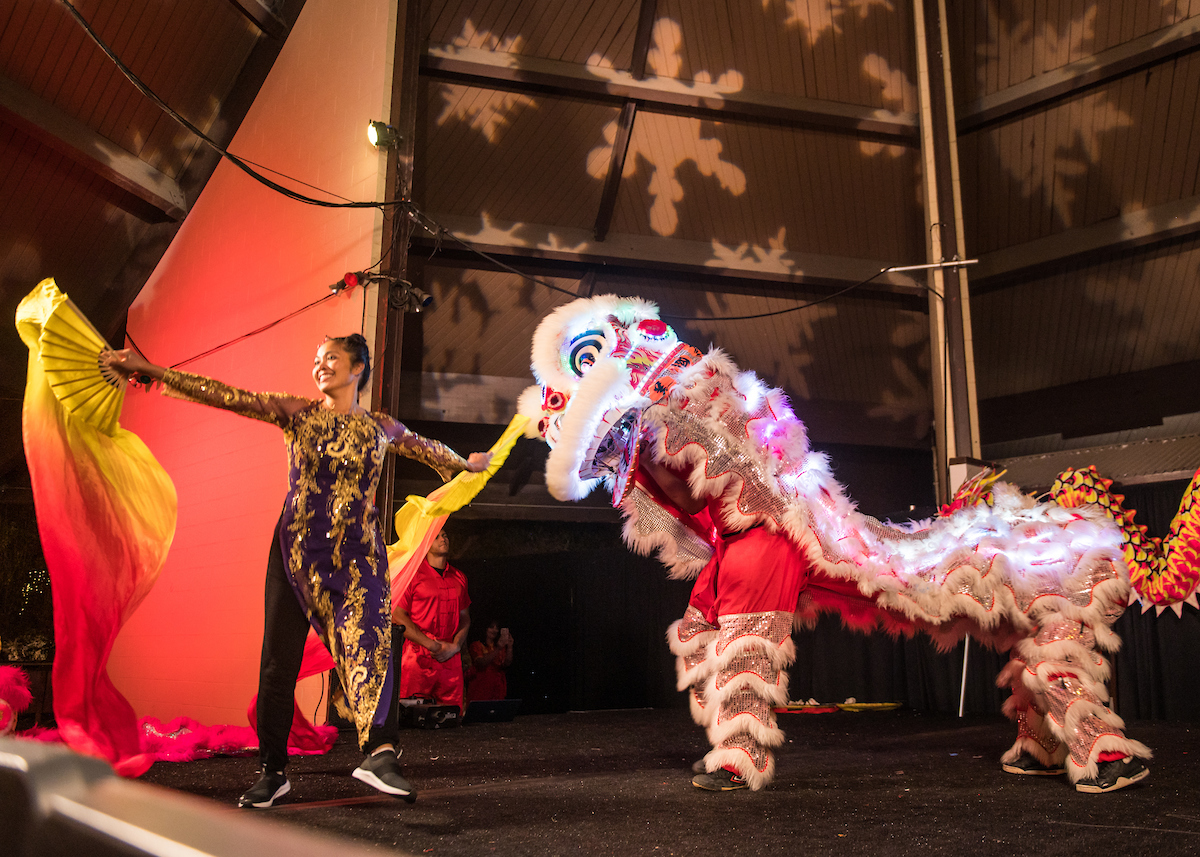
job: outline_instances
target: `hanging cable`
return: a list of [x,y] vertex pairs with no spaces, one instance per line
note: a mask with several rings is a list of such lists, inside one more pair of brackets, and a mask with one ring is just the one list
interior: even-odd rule
[[255,170],[249,162],[233,154],[206,134],[189,120],[177,112],[153,91],[135,74],[130,70],[92,28],[89,23],[68,0],[59,0],[92,40],[138,90],[178,123],[213,149],[222,157],[255,180],[291,199],[310,205],[333,208],[380,208],[400,204],[401,200],[372,201],[368,202],[353,201],[335,202],[314,198],[298,192],[276,182]]
[[[528,274],[475,247],[419,210],[409,198],[402,198],[379,201],[354,201],[233,154],[180,114],[149,88],[113,51],[99,36],[69,0],[59,0],[90,38],[132,84],[140,92],[178,123],[251,178],[286,197],[302,203],[321,207],[361,209],[376,208],[386,212],[388,208],[397,207],[417,225],[432,235],[435,241],[434,254],[440,249],[442,238],[446,237],[493,265],[530,282],[574,298],[579,296],[574,292]],[[956,262],[885,268],[870,277],[821,298],[781,310],[738,316],[715,316],[711,317],[663,315],[664,319],[676,321],[731,321],[752,320],[786,314],[813,307],[866,285],[885,273],[903,270],[973,264],[977,259]],[[257,170],[264,170],[338,198],[340,202],[318,199],[291,189],[265,176]],[[274,322],[175,365],[183,365],[261,332],[329,298],[325,297]],[[370,270],[381,264],[395,248],[398,230],[393,230],[393,239],[379,260]],[[926,285],[926,290],[937,292]]]

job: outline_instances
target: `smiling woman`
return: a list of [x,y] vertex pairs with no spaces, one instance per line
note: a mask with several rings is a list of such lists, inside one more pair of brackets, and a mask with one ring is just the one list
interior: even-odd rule
[[386,414],[367,412],[357,401],[370,375],[370,353],[361,334],[326,339],[317,349],[312,374],[320,399],[242,390],[211,379],[158,366],[128,350],[102,352],[100,363],[127,377],[147,376],[161,382],[167,394],[271,423],[283,430],[289,458],[289,487],[272,546],[267,572],[265,626],[260,674],[257,723],[262,767],[260,779],[238,802],[243,807],[267,808],[291,789],[284,772],[293,711],[293,696],[310,624],[333,655],[366,759],[352,775],[382,792],[411,801],[417,792],[401,774],[395,749],[397,722],[393,699],[394,670],[391,654],[391,610],[387,555],[373,498],[388,449],[430,465],[445,478],[459,470],[484,471],[491,454],[474,453],[466,460],[441,443],[418,436]]

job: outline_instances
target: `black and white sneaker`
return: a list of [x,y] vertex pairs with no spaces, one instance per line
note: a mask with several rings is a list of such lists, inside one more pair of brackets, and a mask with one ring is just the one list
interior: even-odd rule
[[272,807],[275,802],[290,792],[290,783],[283,772],[272,772],[262,769],[260,777],[252,787],[238,799],[238,807],[245,808],[263,809]]
[[1064,774],[1066,770],[1064,764],[1047,765],[1028,752],[1021,754],[1014,762],[1002,762],[1002,771],[1014,774],[1038,776],[1055,776]]
[[1133,756],[1127,756],[1122,759],[1099,763],[1097,776],[1076,781],[1076,790],[1085,793],[1103,793],[1120,789],[1146,778],[1150,770],[1141,759]]
[[710,791],[726,791],[744,789],[748,787],[744,778],[724,768],[720,768],[713,772],[697,773],[692,780],[692,784],[698,788]]
[[366,757],[357,769],[352,773],[353,777],[384,793],[400,798],[409,803],[415,802],[418,790],[402,776],[395,751],[383,750]]

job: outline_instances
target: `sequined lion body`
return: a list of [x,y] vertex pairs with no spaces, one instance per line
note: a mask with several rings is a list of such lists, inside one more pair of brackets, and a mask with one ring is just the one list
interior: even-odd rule
[[[533,368],[540,385],[526,390],[518,407],[551,448],[546,470],[547,487],[558,500],[577,500],[604,484],[625,517],[624,540],[636,553],[656,553],[673,577],[698,578],[697,590],[723,575],[748,574],[763,588],[782,592],[770,574],[798,575],[796,602],[723,613],[695,592],[687,614],[668,631],[668,642],[678,659],[679,688],[691,691],[693,715],[715,745],[706,766],[735,768],[756,789],[773,777],[772,747],[783,741],[770,710],[787,699],[787,666],[794,658],[791,629],[812,624],[820,612],[838,612],[851,627],[895,633],[926,632],[945,649],[967,634],[1014,657],[997,681],[1014,689],[1005,711],[1020,724],[1020,735],[1005,759],[1026,753],[1054,765],[1065,761],[1072,780],[1094,775],[1100,753],[1150,754],[1145,747],[1124,737],[1121,720],[1106,707],[1109,666],[1100,653],[1120,645],[1110,626],[1128,602],[1129,580],[1118,529],[1099,509],[1038,503],[1004,483],[992,486],[992,503],[967,506],[929,521],[903,526],[888,525],[858,511],[830,472],[827,458],[809,448],[807,433],[780,390],[770,388],[715,348],[706,355],[678,340],[652,304],[638,299],[604,296],[573,301],[545,318],[533,338]],[[688,515],[647,476],[645,457],[685,479],[692,496],[707,502],[707,515]],[[714,569],[733,560],[750,532],[758,553],[775,551],[784,539],[791,554],[765,568]]]

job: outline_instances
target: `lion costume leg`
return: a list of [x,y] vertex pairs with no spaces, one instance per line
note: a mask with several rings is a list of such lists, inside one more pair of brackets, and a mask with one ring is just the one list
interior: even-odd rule
[[[1041,617],[1036,633],[1016,644],[1009,664],[1001,673],[996,683],[1011,686],[1013,693],[1003,711],[1018,723],[1018,739],[1002,758],[1003,763],[1013,763],[1025,752],[1047,766],[1064,765],[1071,783],[1097,776],[1097,763],[1127,756],[1149,759],[1153,755],[1146,746],[1125,736],[1123,721],[1107,705],[1108,695],[1105,683],[1109,676],[1109,665],[1097,649],[1097,633],[1087,624],[1057,612]],[[1115,637],[1107,626],[1099,630],[1111,647],[1115,646]]]
[[689,692],[691,713],[695,722],[699,725],[707,728],[712,719],[713,709],[708,705],[704,689],[716,666],[710,658],[711,645],[717,636],[717,627],[706,619],[704,614],[692,600],[682,619],[672,624],[668,631],[668,644],[672,653],[676,655],[677,689]]
[[807,578],[807,566],[784,536],[758,528],[731,536],[718,545],[715,556],[696,581],[685,617],[670,627],[667,640],[677,659],[678,688],[690,690],[692,717],[705,728],[713,749],[705,758],[705,767],[711,772],[723,767],[740,775],[753,790],[767,785],[775,775],[772,748],[783,742],[783,732],[777,728],[774,708],[787,702],[787,666],[795,659],[795,649],[790,638],[798,595]]

